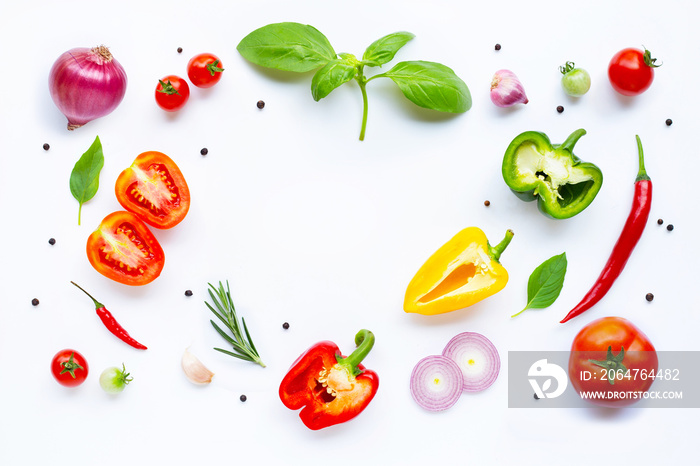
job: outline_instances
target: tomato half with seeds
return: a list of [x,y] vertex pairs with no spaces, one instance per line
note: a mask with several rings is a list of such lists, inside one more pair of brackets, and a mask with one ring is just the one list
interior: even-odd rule
[[164,265],[164,252],[158,241],[145,224],[134,213],[123,211],[116,211],[104,218],[97,229],[89,236],[86,249],[88,258],[92,266],[100,273],[108,278],[123,284],[134,286],[140,286],[150,283],[160,275]]
[[155,151],[150,151],[139,154],[131,166],[123,171],[118,177],[115,188],[116,196],[119,202],[124,208],[140,217],[143,221],[152,226],[161,229],[171,228],[179,223],[185,218],[190,206],[190,192],[184,177],[175,162],[165,154]]

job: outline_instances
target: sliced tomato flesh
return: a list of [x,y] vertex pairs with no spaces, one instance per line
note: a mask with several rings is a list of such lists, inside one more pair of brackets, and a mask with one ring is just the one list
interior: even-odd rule
[[115,189],[118,200],[125,209],[136,214],[148,224],[157,228],[171,228],[183,220],[189,209],[190,196],[187,184],[177,165],[166,155],[159,152],[152,151],[140,154],[131,166],[122,172],[118,178]]
[[87,252],[90,262],[96,270],[105,276],[118,282],[130,285],[143,285],[149,283],[159,276],[164,264],[164,254],[161,246],[145,224],[130,212],[114,212],[106,217],[95,232],[89,237],[87,245]]

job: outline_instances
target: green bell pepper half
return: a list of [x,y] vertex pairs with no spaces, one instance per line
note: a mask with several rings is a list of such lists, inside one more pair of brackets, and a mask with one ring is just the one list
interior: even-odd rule
[[591,204],[602,186],[603,178],[601,170],[593,163],[583,162],[573,153],[573,148],[580,137],[586,134],[585,129],[577,129],[561,144],[552,144],[545,133],[533,131],[524,132],[512,140],[505,153],[502,166],[502,174],[505,182],[516,196],[525,201],[538,200],[538,208],[544,214],[556,219],[570,218],[579,213]]

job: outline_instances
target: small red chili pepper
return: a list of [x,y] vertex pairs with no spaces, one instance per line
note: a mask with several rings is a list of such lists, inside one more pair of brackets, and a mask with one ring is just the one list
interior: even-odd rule
[[148,348],[130,336],[128,332],[122,327],[105,307],[104,305],[99,302],[86,291],[74,282],[70,282],[92,299],[95,305],[97,314],[107,329],[113,334],[126,343],[135,348],[145,350]]
[[312,346],[296,360],[282,381],[279,390],[280,399],[287,408],[294,410],[303,408],[299,414],[302,421],[309,429],[316,430],[347,421],[358,415],[372,400],[378,388],[378,377],[375,372],[364,368],[360,363],[372,348],[375,340],[373,333],[364,329],[358,332],[355,338],[356,350],[345,359],[335,344],[329,341],[322,341]]
[[622,271],[625,265],[642,234],[646,225],[650,211],[652,196],[652,183],[645,170],[643,150],[640,138],[636,136],[639,155],[639,170],[635,182],[635,192],[632,207],[622,232],[612,251],[609,259],[597,280],[593,286],[577,306],[572,309],[561,322],[561,324],[583,313],[597,303],[609,290],[616,279]]

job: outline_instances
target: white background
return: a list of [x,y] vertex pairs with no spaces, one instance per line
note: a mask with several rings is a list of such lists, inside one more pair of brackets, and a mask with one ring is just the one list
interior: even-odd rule
[[[539,464],[549,459],[576,465],[595,461],[690,464],[698,411],[690,409],[508,409],[507,404],[507,351],[567,350],[581,326],[607,314],[627,317],[643,330],[659,350],[699,350],[698,249],[696,86],[700,70],[694,1],[487,2],[420,1],[173,1],[32,1],[0,6],[0,201],[2,205],[0,288],[0,394],[0,464],[358,464],[435,464],[450,460],[465,464]],[[351,82],[316,104],[309,93],[311,75],[267,71],[247,63],[234,48],[245,35],[264,24],[293,20],[315,26],[328,37],[336,51],[361,55],[367,45],[385,34],[406,29],[416,35],[388,66],[403,60],[430,60],[448,65],[470,86],[474,107],[464,115],[448,116],[414,107],[388,79],[370,82],[367,140],[358,142],[362,108],[359,88]],[[168,258],[162,276],[146,287],[133,288],[110,281],[92,269],[85,255],[85,240],[106,214],[120,209],[113,188],[117,175],[147,149],[166,152],[178,163],[190,186],[193,204],[185,221],[170,231],[154,231]],[[380,374],[380,390],[367,409],[356,420],[317,432],[310,431],[278,399],[277,388],[291,362],[311,344],[328,338],[350,353],[356,331],[372,329],[378,341],[364,363]],[[500,174],[502,155],[511,139],[526,129],[544,131],[557,144],[579,127],[589,131],[576,145],[576,155],[601,167],[606,180],[596,200],[584,213],[563,222],[549,219],[511,194]],[[516,235],[501,259],[511,278],[504,291],[467,309],[435,317],[408,315],[401,308],[406,285],[425,259],[463,227],[480,226],[495,244],[509,227]],[[481,332],[494,342],[503,359],[502,375],[488,391],[465,396],[449,411],[429,414],[413,402],[408,387],[410,370],[423,356],[439,353],[450,338],[463,331]],[[67,49],[106,44],[127,71],[129,82],[125,99],[116,111],[71,133],[49,96],[47,79],[52,62]],[[587,291],[602,268],[629,212],[637,166],[636,133],[641,136],[655,192],[650,219],[641,241],[610,293],[592,310],[565,325],[557,323]],[[211,327],[204,301],[208,283],[228,279],[239,314],[245,316],[267,369],[212,351],[224,343]],[[188,58],[205,50],[219,55],[226,70],[220,83],[207,91],[194,88],[186,108],[173,116],[158,109],[152,96],[159,77],[185,73]],[[634,99],[615,95],[606,78],[607,63],[615,52],[627,46],[648,47],[663,63],[650,90]],[[528,274],[542,261],[565,250],[570,263],[563,291],[554,306],[509,318],[525,304]],[[98,134],[103,142],[105,163],[96,197],[82,207],[82,226],[77,225],[78,206],[67,187],[71,168]],[[69,390],[52,381],[49,360],[61,348],[76,348],[88,358],[91,374],[81,387]],[[487,93],[494,71],[511,68],[522,80],[531,103],[507,110],[494,107]],[[150,347],[145,353],[129,347],[104,330],[90,300],[68,282],[73,279],[103,302],[132,335]],[[562,94],[558,67],[569,59],[591,72],[591,92],[576,101]],[[180,369],[180,357],[187,346],[216,374],[211,386],[190,385]],[[97,385],[100,371],[123,362],[135,379],[120,396],[109,397]]]

